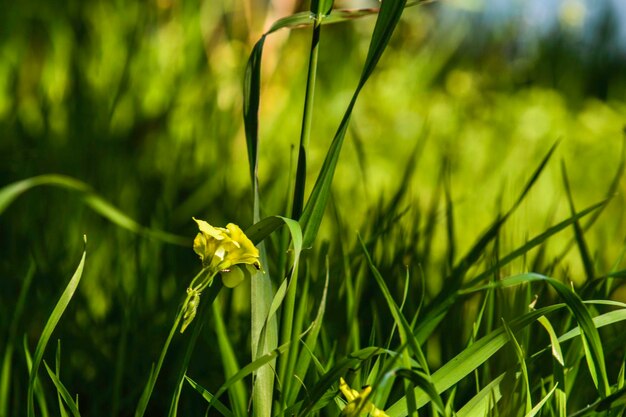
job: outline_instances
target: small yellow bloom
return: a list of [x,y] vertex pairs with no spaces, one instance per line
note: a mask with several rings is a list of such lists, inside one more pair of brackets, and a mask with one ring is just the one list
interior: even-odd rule
[[203,270],[192,280],[187,290],[187,297],[182,307],[182,323],[180,331],[182,334],[196,316],[202,291],[211,284],[216,274],[221,272],[223,285],[232,289],[241,283],[250,273],[261,269],[258,250],[250,240],[237,225],[230,223],[224,228],[214,227],[205,221],[195,219],[200,231],[194,239],[193,248],[202,261]]
[[347,405],[343,408],[341,415],[347,417],[360,417],[358,416],[369,414],[374,417],[389,417],[384,411],[377,408],[370,402],[368,401],[368,397],[371,393],[371,387],[366,387],[360,392],[349,387],[343,378],[340,378],[340,384],[339,388],[348,401]]
[[252,266],[257,269],[260,269],[259,254],[258,250],[249,239],[237,225],[230,223],[224,228],[214,227],[202,220],[198,220],[194,218],[199,227],[200,231],[194,240],[193,250],[199,255],[204,268],[208,268],[216,272],[229,270],[233,266],[243,264]]

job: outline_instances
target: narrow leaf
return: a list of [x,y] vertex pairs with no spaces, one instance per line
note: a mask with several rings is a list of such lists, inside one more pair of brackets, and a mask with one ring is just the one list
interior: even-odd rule
[[[32,366],[30,373],[27,396],[27,416],[34,417],[34,403],[33,398],[34,390],[34,386],[40,364],[48,342],[51,335],[74,294],[82,276],[86,254],[86,250],[84,250],[81,260],[76,270],[56,304],[43,330],[35,350]],[[86,245],[86,235],[84,238]]]

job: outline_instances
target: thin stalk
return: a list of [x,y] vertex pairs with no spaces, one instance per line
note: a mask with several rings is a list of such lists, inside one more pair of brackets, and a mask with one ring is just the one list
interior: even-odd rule
[[[174,335],[179,328],[184,315],[193,296],[206,287],[217,273],[209,270],[209,279],[204,281],[199,285],[197,290],[193,292],[188,291],[185,299],[179,308],[171,329],[167,338],[162,348],[157,364],[153,369],[136,410],[135,417],[143,417],[158,377],[166,355]],[[194,278],[190,284],[190,288],[199,280],[208,274],[206,268],[200,271]]]
[[306,179],[307,150],[309,146],[311,129],[314,97],[317,70],[319,46],[320,35],[321,29],[320,18],[316,18],[313,28],[312,39],[307,77],[307,82],[303,114],[297,167],[296,172],[296,182],[294,192],[292,211],[292,218],[298,220],[302,214],[304,203],[304,195]]

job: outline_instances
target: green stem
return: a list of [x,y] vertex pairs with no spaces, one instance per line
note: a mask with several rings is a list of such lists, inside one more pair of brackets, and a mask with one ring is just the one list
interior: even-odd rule
[[313,28],[312,40],[310,53],[303,115],[297,166],[296,173],[296,181],[294,193],[292,212],[292,218],[297,220],[301,216],[304,205],[304,196],[306,176],[307,151],[310,140],[315,86],[318,60],[319,44],[321,28],[320,19],[316,19]]
[[[151,396],[166,355],[174,335],[178,329],[189,302],[194,294],[201,291],[209,284],[216,274],[215,272],[207,274],[208,269],[204,268],[192,280],[189,288],[193,288],[194,284],[206,276],[210,278],[201,281],[196,290],[192,292],[188,291],[185,300],[179,308],[175,319],[168,336],[163,346],[157,363],[150,375],[148,382],[145,387],[135,413],[135,417],[143,417],[149,400]],[[211,302],[214,298],[213,295]]]
[[163,347],[156,366],[151,373],[147,384],[145,388],[135,413],[135,417],[142,417],[144,414],[146,409],[161,368],[168,349],[172,339],[178,328],[183,315],[183,312],[186,305],[191,297],[192,296],[188,293],[186,298],[181,307],[179,307],[177,314],[172,327]]

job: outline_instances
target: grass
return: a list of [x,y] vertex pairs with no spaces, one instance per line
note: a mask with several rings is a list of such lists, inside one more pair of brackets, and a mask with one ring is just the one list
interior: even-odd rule
[[[128,119],[138,81],[135,71],[150,60],[149,53],[133,35],[138,56],[105,77],[121,80],[106,113],[111,120],[89,119],[81,129],[76,108],[66,140],[54,132],[40,133],[34,108],[18,111],[28,137],[46,136],[50,154],[43,167],[54,167],[54,154],[86,152],[76,140],[82,130],[106,128],[95,144],[118,139],[122,144],[91,169],[20,177],[0,187],[0,224],[6,249],[0,325],[3,332],[0,416],[127,416],[162,415],[287,416],[387,415],[392,416],[624,416],[626,410],[623,277],[623,196],[624,146],[610,145],[611,160],[601,152],[582,165],[566,155],[584,145],[581,141],[556,140],[525,125],[548,123],[569,132],[582,125],[615,136],[615,109],[624,103],[585,102],[577,114],[551,92],[537,87],[519,92],[476,92],[477,73],[458,68],[445,72],[463,38],[454,32],[433,35],[412,59],[401,53],[412,38],[411,18],[428,23],[430,9],[401,1],[383,1],[379,10],[330,10],[331,2],[318,1],[308,10],[275,22],[249,50],[241,103],[225,97],[210,116],[216,133],[230,137],[245,131],[245,142],[201,141],[192,132],[205,129],[200,113],[183,114],[200,93],[184,90],[169,104],[164,91],[150,89],[137,123]],[[234,289],[225,288],[218,276],[203,292],[196,316],[184,333],[178,332],[191,298],[184,291],[193,277],[206,273],[191,248],[194,231],[190,216],[208,219],[213,225],[238,222],[259,249],[262,268]],[[280,94],[269,94],[277,81],[263,71],[275,35],[290,30],[296,47],[301,32],[312,34],[313,42],[288,55],[308,70],[300,113],[298,154],[272,136],[289,134],[291,121],[278,122]],[[325,51],[334,51],[331,42],[352,42],[356,51],[346,66],[337,65],[335,78],[351,80],[349,92],[327,73]],[[159,138],[148,123],[167,128],[176,140],[124,150],[124,123],[137,126],[126,140]],[[493,112],[492,100],[520,123],[510,134],[510,149],[492,148],[506,124]],[[161,26],[193,44],[223,36],[216,24],[186,37],[183,26]],[[121,33],[143,33],[147,18],[134,8],[119,17]],[[161,4],[158,13],[172,13],[172,22],[198,22],[191,6]],[[401,104],[414,95],[431,98],[422,104],[431,119],[409,117]],[[227,76],[214,67],[208,75],[190,74],[195,82],[214,88]],[[395,126],[380,143],[369,118],[373,113],[383,126]],[[388,159],[394,161],[391,185],[375,184]],[[205,4],[200,13],[205,22],[219,22],[220,14]],[[232,60],[237,39],[220,44]],[[63,38],[61,26],[52,26],[53,43]],[[417,75],[428,89],[401,80]],[[339,390],[341,378],[351,389],[349,399]],[[467,151],[478,139],[487,144],[479,151]],[[239,155],[245,147],[249,156],[246,170]],[[195,66],[181,64],[182,72],[166,76],[176,78]],[[443,90],[430,81],[438,77],[445,78]],[[481,160],[484,173],[466,165]],[[498,160],[521,160],[511,169]],[[289,73],[289,65],[278,65],[277,74]],[[537,141],[533,149],[519,142],[530,139]],[[350,73],[351,62],[360,62],[357,72]],[[94,16],[115,5],[104,3]],[[118,152],[124,159],[107,166]],[[56,353],[48,345],[57,337]],[[285,80],[285,90],[298,83]]]

